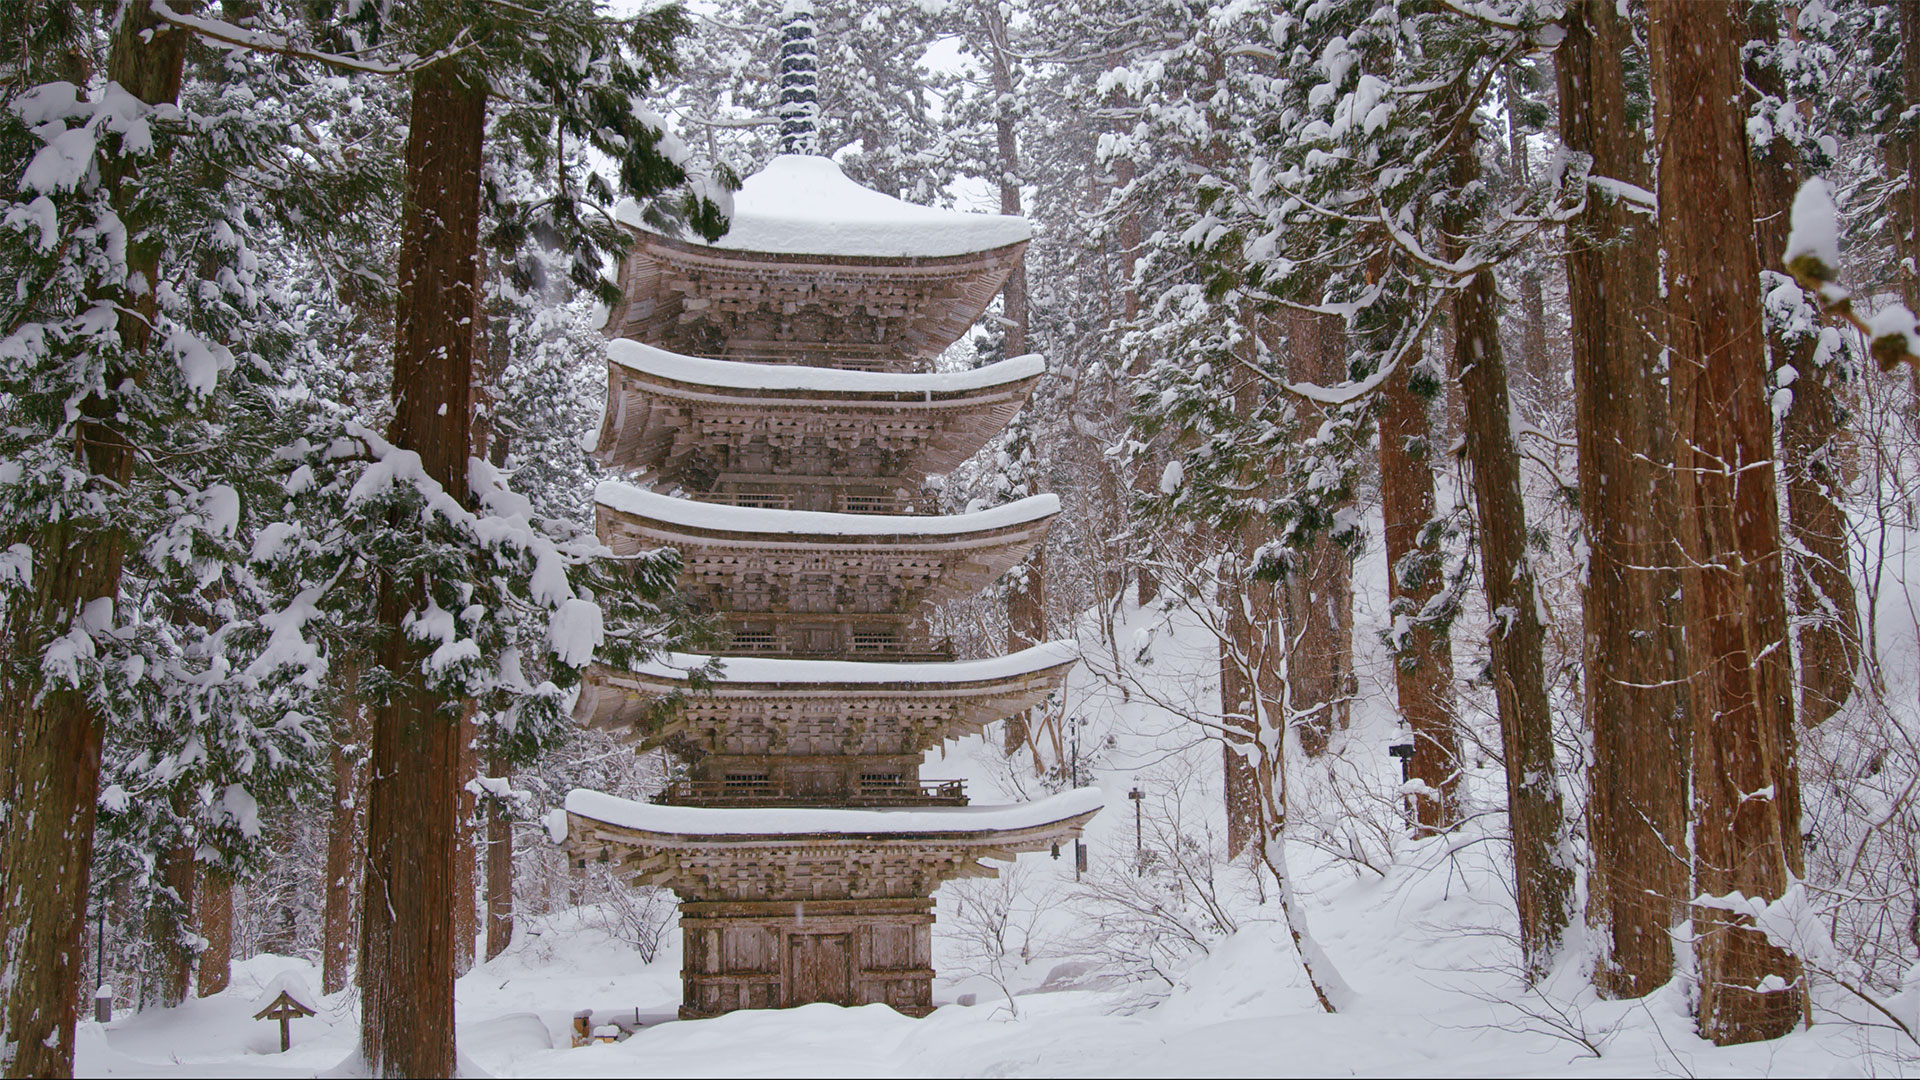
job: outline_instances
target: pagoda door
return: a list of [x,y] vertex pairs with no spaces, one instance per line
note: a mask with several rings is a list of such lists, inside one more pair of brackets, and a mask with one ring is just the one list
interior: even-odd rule
[[850,934],[795,934],[788,937],[788,960],[789,994],[786,1004],[790,1006],[819,1002],[852,1005],[852,955]]

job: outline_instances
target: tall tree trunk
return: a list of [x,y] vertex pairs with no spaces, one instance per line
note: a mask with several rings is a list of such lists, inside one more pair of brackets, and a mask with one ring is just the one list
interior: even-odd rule
[[[1528,553],[1520,459],[1512,431],[1508,380],[1498,334],[1498,298],[1492,270],[1484,268],[1452,296],[1455,335],[1454,366],[1464,405],[1466,459],[1471,467],[1484,590],[1490,617],[1490,669],[1501,729],[1523,962],[1530,977],[1544,976],[1565,933],[1574,875],[1564,849],[1564,816],[1556,781],[1551,723],[1543,666],[1544,635],[1532,562]],[[1454,155],[1453,176],[1456,189],[1466,190],[1480,179],[1476,147],[1471,141]],[[1466,255],[1459,242],[1449,238],[1449,259]]]
[[[1534,409],[1542,409],[1558,399],[1553,359],[1549,353],[1543,277],[1538,243],[1530,243],[1518,256],[1517,287],[1521,328],[1518,353],[1513,367]],[[1531,169],[1530,151],[1525,133],[1510,111],[1508,121],[1509,149],[1516,179],[1524,186],[1530,181]],[[1509,83],[1509,94],[1519,89]]]
[[[1284,787],[1283,765],[1275,764],[1263,775],[1263,752],[1248,752],[1260,737],[1261,717],[1266,716],[1285,726],[1293,721],[1285,707],[1300,700],[1297,687],[1286,682],[1297,677],[1295,659],[1284,654],[1286,644],[1296,635],[1292,613],[1284,611],[1286,587],[1252,578],[1252,557],[1272,534],[1265,521],[1250,514],[1235,532],[1223,534],[1210,528],[1202,530],[1197,559],[1225,550],[1220,564],[1227,568],[1215,585],[1226,638],[1220,642],[1220,706],[1223,723],[1239,733],[1224,741],[1223,778],[1229,856],[1237,857],[1250,846],[1264,846],[1266,798],[1262,786],[1270,779]],[[1262,351],[1278,348],[1278,322],[1244,302],[1240,316],[1243,329],[1231,380],[1235,413],[1242,419],[1252,418],[1259,406],[1264,386],[1252,373],[1262,365]],[[1283,791],[1273,794],[1273,806],[1284,813]],[[1258,477],[1242,477],[1250,484]]]
[[478,757],[474,745],[475,728],[473,707],[470,702],[463,713],[460,725],[459,767],[455,779],[460,786],[457,807],[453,907],[454,947],[454,973],[456,977],[466,974],[474,965],[480,928],[477,906],[480,863],[476,832],[477,797],[467,785],[478,775]]
[[[1289,688],[1302,750],[1311,758],[1326,752],[1332,733],[1347,726],[1352,674],[1352,602],[1351,559],[1341,545],[1323,531],[1298,553],[1294,571],[1288,575],[1283,593],[1286,632],[1292,644],[1287,664]],[[1346,378],[1345,323],[1338,317],[1290,309],[1286,321],[1286,370],[1293,380],[1335,386]],[[1308,432],[1319,426],[1320,413],[1304,400],[1297,403],[1299,424]]]
[[365,753],[368,735],[366,710],[358,690],[360,661],[347,660],[340,673],[342,696],[331,754],[332,797],[328,826],[328,842],[324,867],[322,954],[322,992],[330,995],[346,988],[355,953],[355,872],[364,853],[363,843],[368,772],[357,764]]
[[1254,756],[1249,756],[1246,744],[1257,738],[1255,686],[1247,671],[1259,649],[1243,597],[1250,583],[1238,575],[1224,575],[1218,585],[1217,598],[1222,610],[1226,638],[1220,644],[1220,702],[1222,723],[1244,734],[1240,738],[1229,737],[1223,741],[1223,766],[1228,855],[1236,858],[1262,837],[1260,779]]
[[[1143,232],[1140,213],[1136,207],[1124,205],[1112,225],[1115,248],[1113,254],[1122,302],[1120,315],[1124,324],[1131,327],[1139,317],[1142,301],[1133,277],[1142,248]],[[1138,556],[1154,554],[1139,537],[1132,537],[1127,555],[1134,575],[1136,605],[1144,608],[1159,595],[1160,584],[1147,559]],[[1125,119],[1134,108],[1123,89],[1116,87],[1106,96],[1107,131],[1122,131],[1128,126]],[[1110,198],[1123,198],[1137,176],[1134,161],[1123,155],[1114,159]],[[1159,473],[1150,463],[1156,455],[1140,454],[1132,481],[1133,490],[1151,498],[1155,492]],[[1137,367],[1126,372],[1122,394],[1123,403],[1145,371]],[[1109,55],[1109,67],[1118,67],[1123,61],[1123,55],[1116,52]],[[1130,527],[1140,524],[1131,510],[1125,516]]]
[[1292,702],[1287,653],[1289,634],[1281,619],[1280,586],[1250,578],[1247,558],[1269,534],[1256,517],[1235,541],[1240,551],[1229,562],[1236,567],[1233,594],[1222,599],[1228,606],[1231,642],[1222,644],[1240,666],[1241,683],[1250,690],[1239,726],[1248,736],[1241,745],[1252,801],[1258,855],[1274,877],[1281,912],[1307,980],[1324,1012],[1332,1014],[1350,1006],[1353,993],[1309,929],[1304,906],[1299,903],[1286,852],[1289,802],[1286,756],[1287,731],[1302,709]]
[[[484,959],[493,960],[511,945],[514,927],[514,869],[513,822],[502,799],[490,799],[485,813],[484,896]],[[482,334],[481,347],[488,359],[486,382],[490,399],[497,393],[496,388],[510,358],[510,346],[505,319],[484,319],[482,327],[493,332]],[[505,468],[510,450],[510,435],[492,423],[490,418],[485,428],[474,433],[474,456],[486,459],[497,468]],[[487,775],[507,779],[511,768],[503,752],[496,746],[489,746]]]
[[[1905,305],[1911,310],[1920,310],[1920,120],[1908,120],[1886,142],[1886,164],[1889,174],[1906,176],[1907,183],[1891,208],[1895,247],[1899,257],[1898,281]],[[1902,100],[1909,107],[1920,100],[1920,0],[1895,0],[1902,55],[1901,79],[1904,92]],[[1915,378],[1920,381],[1920,371],[1915,371]]]
[[[1745,36],[1736,11],[1723,5],[1654,0],[1649,41],[1656,99],[1660,222],[1666,280],[1676,485],[1692,726],[1695,892],[1702,896],[1777,901],[1802,866],[1798,783],[1782,556],[1774,475],[1748,159],[1740,104],[1740,48]],[[1798,963],[1753,928],[1749,918],[1706,903],[1693,906],[1701,1034],[1721,1045],[1774,1037],[1790,1031],[1807,1005]]]
[[228,989],[231,979],[233,914],[232,879],[227,873],[208,869],[201,875],[195,903],[195,912],[200,934],[206,943],[199,956],[197,968],[197,997],[208,997]]
[[[451,1075],[456,1067],[453,1003],[455,849],[461,704],[428,689],[421,669],[427,650],[405,637],[402,620],[425,599],[426,581],[388,578],[380,584],[380,616],[387,629],[378,659],[391,681],[385,697],[373,710],[365,883],[362,894],[360,967],[362,1051],[370,1071],[379,1076]],[[477,267],[480,173],[487,93],[447,63],[414,76],[406,161],[406,200],[399,259],[392,443],[417,452],[425,471],[455,498],[466,499]]]
[[[1008,623],[1007,647],[1009,651],[1022,650],[1048,641],[1045,604],[1045,549],[1042,543],[1009,574],[1007,587]],[[1003,751],[1010,756],[1032,739],[1031,720],[1033,710],[1008,717],[1003,735]],[[1036,759],[1039,752],[1035,746]]]
[[[174,903],[157,905],[149,908],[145,929],[146,958],[141,1005],[168,1008],[178,1006],[187,999],[190,988],[195,954],[189,943],[189,936],[196,924],[196,898],[197,870],[192,843],[184,843],[160,854],[160,881],[174,897]],[[188,809],[182,800],[176,799],[176,813]]]
[[[1000,169],[999,186],[1002,215],[1022,215],[1017,135],[1012,110],[1014,90],[1010,43],[998,0],[986,0],[979,5],[987,38],[991,77],[996,99],[994,113],[996,141]],[[1005,353],[1008,357],[1023,355],[1028,351],[1029,322],[1027,278],[1023,261],[1013,268],[1003,288],[1005,328]]]
[[[1569,236],[1568,266],[1582,518],[1588,552],[1584,606],[1585,719],[1593,744],[1588,822],[1592,863],[1586,916],[1601,945],[1593,979],[1601,993],[1636,998],[1667,982],[1673,971],[1672,927],[1682,916],[1688,884],[1686,786],[1687,739],[1681,637],[1677,627],[1671,444],[1655,334],[1664,321],[1656,288],[1657,238],[1644,212],[1595,192]],[[1593,174],[1650,189],[1653,181],[1642,130],[1626,116],[1624,59],[1632,44],[1632,31],[1611,0],[1582,0],[1568,9],[1567,35],[1558,54],[1561,132],[1568,148],[1593,155]]]
[[[1450,638],[1417,618],[1440,590],[1443,577],[1438,537],[1423,535],[1435,516],[1435,490],[1432,460],[1433,433],[1428,403],[1413,393],[1404,377],[1395,377],[1383,387],[1379,432],[1379,470],[1389,593],[1396,628],[1404,617],[1409,623],[1394,644],[1394,672],[1399,709],[1413,737],[1414,752],[1408,763],[1408,779],[1421,781],[1426,788],[1415,800],[1415,822],[1422,831],[1448,829],[1459,821],[1460,752],[1456,723]],[[1420,360],[1417,349],[1402,362],[1410,369]]]
[[[489,961],[504,952],[511,944],[514,927],[514,894],[513,833],[512,822],[500,799],[491,799],[486,819],[486,903],[485,956]],[[496,751],[490,755],[490,775],[504,779],[510,773],[503,755]]]
[[[105,631],[118,597],[125,548],[122,536],[84,528],[67,519],[33,526],[14,535],[35,553],[32,592],[19,594],[7,613],[0,681],[0,871],[0,1032],[0,1065],[8,1077],[70,1076],[83,960],[80,946],[92,855],[101,752],[100,720],[88,698],[88,690],[45,681],[39,663],[51,641],[71,631],[82,615]],[[127,6],[110,46],[106,76],[146,104],[172,103],[178,97],[186,45],[184,32],[168,30],[144,4]],[[123,489],[132,478],[133,451],[112,426],[116,405],[96,396],[82,401],[76,462],[102,490]],[[131,199],[132,160],[106,158],[100,181],[133,238],[125,253],[129,273],[158,281],[160,246],[139,236],[142,215]],[[120,341],[131,357],[147,350],[156,302],[153,290],[130,296],[116,285],[108,299],[120,306]]]
[[[1845,376],[1837,361],[1816,362],[1817,336],[1784,334],[1777,326],[1768,332],[1768,366],[1780,383],[1790,368],[1792,402],[1781,422],[1782,472],[1787,489],[1789,544],[1788,570],[1797,643],[1801,722],[1817,726],[1837,712],[1852,694],[1862,654],[1855,587],[1850,575],[1846,515],[1842,506],[1844,434],[1848,414],[1838,384]],[[1785,137],[1775,137],[1764,151],[1752,154],[1755,231],[1760,269],[1781,272],[1792,202],[1802,178],[1794,146]],[[1788,92],[1777,66],[1748,64],[1745,82],[1759,91],[1786,100]],[[1747,15],[1755,42],[1777,39],[1785,33],[1772,9],[1755,6]]]

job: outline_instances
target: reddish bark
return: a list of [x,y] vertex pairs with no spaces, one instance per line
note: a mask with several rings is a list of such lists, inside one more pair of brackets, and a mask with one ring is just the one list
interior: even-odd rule
[[363,853],[367,778],[365,769],[358,767],[368,736],[366,711],[358,696],[358,662],[352,661],[342,664],[341,683],[343,691],[331,754],[332,791],[323,884],[322,993],[331,994],[346,988],[355,953],[354,921],[357,892],[354,875]]
[[[1846,512],[1838,499],[1843,489],[1847,415],[1838,363],[1815,363],[1817,338],[1805,335],[1794,337],[1775,331],[1767,336],[1768,366],[1777,379],[1790,367],[1792,403],[1781,421],[1782,478],[1787,488],[1787,525],[1793,541],[1789,548],[1788,570],[1797,649],[1801,722],[1816,726],[1835,714],[1852,695],[1863,652],[1855,588],[1850,575]],[[1760,268],[1781,272],[1793,200],[1802,178],[1796,150],[1788,139],[1779,136],[1752,159],[1755,232]],[[1785,99],[1787,91],[1777,66],[1749,64],[1745,82],[1763,93]],[[1782,33],[1772,9],[1755,6],[1747,14],[1755,41],[1776,40]]]
[[[1661,233],[1667,284],[1668,339],[1683,604],[1691,694],[1695,885],[1698,895],[1777,901],[1802,867],[1798,786],[1781,541],[1776,496],[1748,157],[1740,101],[1740,48],[1745,36],[1736,11],[1723,5],[1657,0],[1651,6],[1650,46],[1657,110]],[[1701,1034],[1721,1045],[1779,1036],[1792,1029],[1807,1005],[1799,965],[1752,927],[1749,918],[1708,905],[1694,905],[1695,952],[1700,974],[1698,1021]],[[1686,135],[1668,138],[1678,122]],[[1777,978],[1782,988],[1758,989]]]
[[[1383,388],[1379,432],[1379,457],[1384,540],[1389,573],[1389,593],[1395,615],[1416,616],[1439,593],[1442,582],[1438,538],[1421,536],[1435,515],[1435,486],[1431,459],[1433,435],[1428,405],[1408,388],[1405,378],[1393,378]],[[1450,638],[1419,622],[1412,624],[1393,659],[1399,709],[1413,737],[1414,751],[1408,762],[1408,778],[1425,783],[1427,793],[1414,798],[1415,822],[1421,830],[1447,829],[1459,821],[1460,752],[1456,723]],[[1419,362],[1417,351],[1402,361],[1410,368]]]
[[[1602,944],[1593,979],[1602,994],[1639,997],[1669,981],[1674,963],[1671,930],[1681,915],[1688,884],[1685,793],[1687,744],[1681,638],[1677,626],[1671,447],[1655,336],[1664,319],[1656,289],[1657,249],[1651,221],[1622,201],[1593,200],[1570,234],[1568,264],[1582,520],[1589,552],[1584,600],[1585,717],[1593,742],[1588,829],[1592,854],[1587,916]],[[1610,0],[1585,0],[1571,8],[1559,59],[1562,137],[1570,148],[1593,154],[1593,174],[1651,189],[1644,134],[1626,115],[1624,55],[1631,46],[1631,29]]]
[[[189,944],[189,934],[197,922],[196,899],[197,872],[193,845],[187,844],[164,851],[160,857],[160,880],[175,897],[175,906],[150,908],[146,931],[147,964],[142,991],[143,1006],[175,1007],[187,999],[192,980],[194,953]],[[176,800],[176,814],[184,809],[184,800]]]
[[[1544,633],[1532,563],[1528,553],[1519,455],[1512,431],[1508,378],[1498,334],[1499,300],[1491,269],[1483,269],[1453,295],[1454,339],[1453,362],[1464,408],[1466,458],[1471,467],[1483,590],[1492,621],[1489,631],[1489,664],[1501,729],[1521,943],[1528,975],[1542,977],[1565,933],[1573,887],[1572,867],[1564,859],[1564,818],[1554,768],[1554,749],[1544,675]],[[1470,141],[1453,155],[1453,184],[1464,191],[1479,181],[1478,147]],[[1458,241],[1448,237],[1448,258],[1459,259],[1466,254]]]
[[[378,660],[391,679],[386,699],[373,708],[365,884],[362,895],[360,970],[362,1052],[374,1075],[452,1075],[456,1067],[453,1012],[455,819],[457,812],[461,705],[428,688],[421,670],[427,651],[401,630],[406,615],[425,601],[426,582],[388,577],[381,583],[380,617],[387,629]],[[419,453],[425,472],[455,497],[466,498],[474,350],[481,155],[487,90],[447,63],[415,75],[405,164],[406,196],[399,260],[392,444]]]
[[476,903],[479,883],[479,854],[476,832],[477,796],[465,785],[478,775],[478,757],[473,746],[475,734],[474,710],[470,702],[462,716],[460,726],[459,764],[455,779],[459,785],[453,886],[454,972],[456,977],[466,974],[474,965],[480,928]]
[[[1326,751],[1333,731],[1346,728],[1352,689],[1352,600],[1351,559],[1339,544],[1322,532],[1296,554],[1296,564],[1288,576],[1282,598],[1287,636],[1292,644],[1286,659],[1291,702],[1296,714],[1293,723],[1305,754],[1315,758]],[[1294,310],[1287,317],[1287,373],[1296,380],[1330,386],[1346,379],[1345,323],[1337,317]],[[1319,413],[1302,401],[1298,420],[1309,432],[1320,423]]]
[[[97,599],[117,602],[125,550],[123,538],[106,531],[85,531],[66,519],[14,533],[35,551],[33,591],[15,595],[3,637],[7,657],[0,670],[0,806],[10,810],[0,832],[0,973],[0,1032],[8,1048],[4,1068],[7,1077],[70,1076],[84,955],[81,945],[92,852],[101,755],[100,721],[84,689],[47,683],[40,674],[40,658],[52,640],[69,632],[80,613]],[[149,105],[174,102],[180,90],[186,35],[163,27],[145,5],[129,5],[112,39],[107,77]],[[120,490],[132,480],[133,450],[114,429],[115,404],[93,396],[82,402],[75,457],[101,489]],[[127,159],[107,158],[99,180],[129,229],[128,270],[157,281],[160,252],[157,241],[138,239],[142,216],[129,196],[136,165]],[[121,344],[135,357],[147,349],[156,302],[152,289],[136,297],[115,286],[108,298],[121,306]]]
[[[1007,590],[1008,620],[1007,648],[1011,653],[1048,641],[1045,614],[1045,551],[1043,545],[1037,547],[1009,577]],[[1030,713],[1023,713],[1008,718],[1003,736],[1003,749],[1009,756],[1032,739]]]
[[[1011,62],[1011,48],[998,0],[990,0],[980,6],[988,44],[990,74],[997,101],[995,112],[995,132],[1000,174],[998,181],[1002,214],[1016,216],[1022,215],[1017,136],[1010,108],[1014,89]],[[1013,268],[1003,288],[1005,328],[1005,354],[1011,357],[1025,354],[1028,350],[1029,313],[1027,279],[1023,260]]]
[[[487,815],[486,854],[485,864],[486,896],[485,958],[491,960],[504,952],[511,943],[514,929],[514,879],[512,822],[498,800],[493,800]],[[491,775],[505,778],[508,772],[505,761],[497,754],[492,757]]]
[[195,908],[200,934],[205,940],[205,946],[199,956],[197,968],[197,997],[208,997],[228,989],[231,979],[233,913],[232,880],[227,874],[209,870],[201,875]]

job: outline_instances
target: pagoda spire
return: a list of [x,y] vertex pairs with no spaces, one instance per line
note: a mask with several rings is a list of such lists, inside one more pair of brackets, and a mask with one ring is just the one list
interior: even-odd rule
[[780,149],[783,154],[818,155],[821,151],[818,132],[818,63],[813,0],[787,0],[781,12],[781,47],[779,65],[779,91]]

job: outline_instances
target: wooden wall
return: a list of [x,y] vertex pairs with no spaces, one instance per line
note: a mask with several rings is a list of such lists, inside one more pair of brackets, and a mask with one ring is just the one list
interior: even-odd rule
[[710,1017],[741,1008],[780,1008],[820,1001],[846,1005],[885,1004],[907,1015],[920,1016],[932,1011],[931,900],[906,900],[751,904],[690,902],[682,905],[684,1018]]

